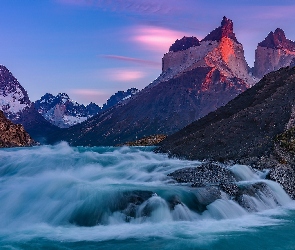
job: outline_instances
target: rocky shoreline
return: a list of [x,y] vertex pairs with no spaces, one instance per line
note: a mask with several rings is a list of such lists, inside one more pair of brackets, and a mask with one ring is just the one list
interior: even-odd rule
[[[239,174],[234,172],[234,168],[242,167],[244,172],[255,177],[256,174],[254,170],[245,166],[235,166],[232,168],[220,163],[204,163],[199,166],[180,169],[167,175],[179,183],[187,183],[193,188],[191,192],[195,192],[199,202],[205,207],[214,201],[222,198],[224,194],[229,199],[236,202],[245,209],[250,212],[256,211],[255,204],[252,204],[251,197],[261,199],[263,195],[270,197],[278,204],[279,203],[273,195],[271,188],[266,184],[267,180],[272,180],[277,181],[276,178],[280,176],[280,172],[271,172],[265,176],[265,183],[262,178],[261,181],[257,180],[257,182],[246,182],[243,184],[236,184],[240,181],[243,180]],[[285,189],[290,196],[290,197],[294,199],[293,190]]]

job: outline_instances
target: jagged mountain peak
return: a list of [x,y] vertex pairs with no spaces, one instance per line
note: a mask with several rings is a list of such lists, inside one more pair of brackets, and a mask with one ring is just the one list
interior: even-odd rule
[[259,43],[255,52],[255,59],[253,72],[254,76],[258,78],[262,78],[266,74],[270,72],[274,71],[287,66],[294,65],[295,57],[295,42],[292,41],[286,38],[285,32],[281,28],[277,28],[274,32],[272,30],[263,41]]
[[63,93],[58,93],[57,96],[59,98],[66,99],[70,99],[68,95],[69,94]]
[[0,110],[4,111],[5,115],[10,119],[14,119],[18,117],[20,112],[27,108],[31,106],[31,102],[29,98],[26,90],[22,87],[18,81],[12,74],[4,65],[0,65]]
[[229,38],[233,40],[237,43],[239,43],[233,31],[233,21],[224,16],[220,26],[208,34],[202,41],[219,41],[223,38],[225,37]]
[[285,33],[281,28],[277,28],[274,33],[272,30],[263,41],[258,44],[259,45],[257,46],[264,47],[275,49],[286,49],[291,51],[295,51],[295,42],[292,41],[286,38]]

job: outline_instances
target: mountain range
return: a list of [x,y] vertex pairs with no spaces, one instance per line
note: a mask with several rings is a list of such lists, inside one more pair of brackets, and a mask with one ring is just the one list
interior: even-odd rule
[[[268,59],[269,53],[260,53],[261,47],[275,51],[274,60],[269,62],[274,69],[292,64],[291,58],[295,58],[292,51],[292,41],[285,38],[285,34],[279,29],[270,33],[264,41],[257,46],[255,64],[253,69],[248,66],[244,56],[243,46],[237,39],[233,29],[233,22],[224,16],[220,26],[213,30],[204,39],[199,40],[195,37],[184,37],[176,41],[162,59],[162,73],[157,79],[141,91],[137,95],[90,119],[81,124],[72,127],[61,133],[55,133],[48,141],[53,142],[65,140],[74,145],[119,145],[129,141],[134,141],[151,135],[160,134],[170,135],[224,105],[237,96],[254,85],[266,73],[270,72],[270,66],[263,66]],[[283,60],[288,55],[289,60]],[[284,55],[279,51],[284,51]]]
[[132,88],[125,91],[119,91],[110,97],[104,105],[100,107],[94,103],[91,103],[85,106],[70,99],[66,93],[61,93],[55,96],[49,93],[42,96],[39,100],[32,102],[28,96],[27,92],[13,75],[4,65],[0,65],[0,109],[9,120],[16,124],[22,124],[27,132],[37,141],[43,143],[47,143],[47,136],[60,130],[60,128],[65,128],[84,121],[89,118],[106,110],[120,102],[126,100],[138,92],[137,88]]
[[34,103],[30,101],[26,91],[4,66],[0,67],[0,105],[6,116],[14,122],[23,124],[25,128],[35,140],[52,143],[62,140],[66,140],[73,145],[119,145],[153,135],[164,134],[169,136],[220,107],[225,105],[231,100],[256,84],[264,74],[282,67],[295,64],[295,43],[285,37],[283,30],[279,29],[269,33],[265,40],[259,43],[255,55],[255,63],[253,68],[249,67],[244,56],[243,46],[238,40],[233,29],[233,22],[224,16],[220,25],[201,40],[194,37],[184,37],[174,42],[162,59],[162,72],[160,76],[143,90],[130,89],[126,92],[120,91],[111,97],[102,108],[93,103],[85,106],[72,101],[67,94],[61,93],[56,96],[47,93]]
[[119,91],[110,97],[105,104],[101,107],[96,104],[91,102],[90,104],[86,105],[80,104],[75,101],[71,100],[69,96],[65,93],[60,93],[55,96],[49,93],[47,93],[38,100],[34,102],[35,109],[48,121],[52,124],[57,126],[61,128],[67,128],[74,125],[82,122],[86,120],[95,115],[99,114],[103,111],[108,109],[120,102],[125,100],[136,94],[139,90],[135,88],[131,88],[125,91]]

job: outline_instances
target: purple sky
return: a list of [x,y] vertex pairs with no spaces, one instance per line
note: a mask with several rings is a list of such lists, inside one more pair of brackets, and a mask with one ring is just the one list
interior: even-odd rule
[[221,1],[205,0],[44,0],[40,1],[32,0],[1,0],[0,17],[1,25],[0,56],[0,63],[7,66],[27,91],[32,101],[38,99],[47,92],[54,94],[65,92],[69,94],[71,98],[81,103],[95,102],[102,105],[108,97],[119,90],[126,90],[131,87],[143,88],[159,76],[161,72],[161,59],[175,40],[184,36],[195,36],[201,39],[219,25],[224,15],[233,20],[235,32],[238,40],[243,44],[248,65],[253,66],[255,49],[258,42],[262,41],[268,33],[279,27],[284,30],[288,39],[295,40],[295,2],[290,0],[279,1],[271,0],[225,0]]

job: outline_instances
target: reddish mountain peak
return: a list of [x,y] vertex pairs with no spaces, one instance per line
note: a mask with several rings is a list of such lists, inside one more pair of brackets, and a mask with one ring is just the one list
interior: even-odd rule
[[239,43],[237,40],[235,35],[233,31],[233,21],[224,16],[220,26],[208,34],[202,41],[220,41],[223,37],[227,37],[233,40],[238,43]]
[[285,33],[282,29],[278,28],[273,32],[271,31],[268,35],[263,41],[258,44],[258,46],[263,47],[265,47],[275,49],[287,49],[293,51],[295,51],[295,42],[292,41],[286,38]]

